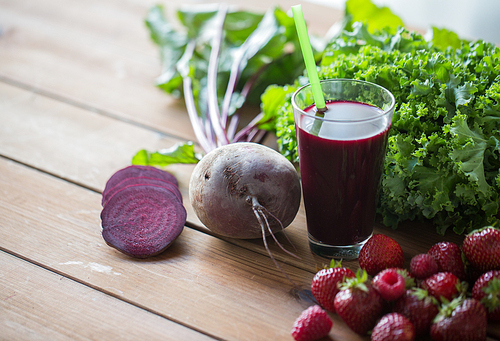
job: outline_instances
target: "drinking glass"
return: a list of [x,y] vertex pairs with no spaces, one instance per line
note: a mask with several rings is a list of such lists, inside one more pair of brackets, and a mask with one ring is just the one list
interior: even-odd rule
[[299,163],[306,216],[309,244],[312,251],[318,255],[330,258],[356,259],[362,246],[372,235],[389,131],[395,106],[394,96],[386,89],[370,82],[347,79],[328,79],[320,82],[327,108],[327,112],[318,111],[314,104],[314,99],[310,84],[299,88],[293,95],[292,100],[298,145]]

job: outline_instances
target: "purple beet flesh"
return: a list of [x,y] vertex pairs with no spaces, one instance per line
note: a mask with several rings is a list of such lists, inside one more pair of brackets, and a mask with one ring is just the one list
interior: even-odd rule
[[107,244],[130,256],[138,258],[146,258],[159,254],[169,247],[182,231],[186,220],[187,214],[182,202],[182,197],[178,187],[178,182],[171,174],[149,166],[129,166],[113,174],[107,183],[103,195],[103,208],[101,212],[102,235]]

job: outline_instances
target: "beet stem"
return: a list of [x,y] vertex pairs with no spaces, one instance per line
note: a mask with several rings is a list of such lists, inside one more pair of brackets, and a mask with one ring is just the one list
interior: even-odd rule
[[222,122],[218,105],[217,94],[217,78],[220,47],[222,42],[223,28],[225,19],[227,12],[227,6],[221,5],[216,18],[217,31],[212,40],[212,47],[208,65],[207,80],[208,102],[209,109],[208,114],[212,124],[215,133],[221,144],[228,144],[229,142],[224,130],[226,124]]
[[183,81],[185,97],[185,101],[188,114],[193,127],[194,132],[200,144],[206,153],[210,152],[211,150],[215,149],[215,145],[209,141],[204,133],[202,128],[202,124],[200,121],[200,117],[198,116],[191,87],[192,85],[192,81],[190,77],[184,77]]
[[198,113],[195,102],[192,86],[192,80],[190,76],[189,60],[193,55],[196,45],[195,41],[191,40],[188,44],[182,57],[177,64],[177,68],[183,79],[183,86],[185,102],[188,115],[196,137],[202,148],[207,153],[215,148],[215,143],[207,138],[207,136],[204,131],[203,123]]
[[264,117],[264,113],[261,112],[245,127],[238,132],[235,136],[233,140],[234,141],[241,141],[245,139],[251,131],[252,129],[256,128],[257,125],[260,120]]
[[235,112],[231,117],[227,131],[228,138],[229,138],[232,142],[237,131],[240,118],[239,112]]

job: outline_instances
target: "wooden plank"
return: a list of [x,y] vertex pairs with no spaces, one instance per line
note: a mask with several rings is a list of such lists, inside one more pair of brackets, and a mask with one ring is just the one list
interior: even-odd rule
[[[145,260],[132,259],[105,245],[101,237],[99,224],[100,196],[93,192],[10,161],[0,160],[0,187],[3,193],[0,199],[0,238],[2,248],[12,254],[18,254],[51,270],[166,317],[220,338],[255,340],[275,338],[280,339],[288,338],[292,323],[309,302],[294,295],[290,284],[276,268],[269,258],[191,229],[187,228],[169,250],[160,256]],[[308,287],[313,274],[284,264],[284,269],[299,286]],[[359,339],[344,325],[340,325],[334,332],[346,339],[353,337]]]
[[[188,140],[196,141],[182,100],[177,100],[155,87],[154,82],[160,71],[159,50],[150,40],[144,21],[148,9],[157,3],[153,0],[143,1],[98,0],[80,1],[47,0],[42,2],[35,0],[2,0],[0,4],[0,21],[2,25],[2,34],[0,38],[0,79],[85,107],[90,107],[106,114],[133,121]],[[310,4],[304,11],[310,14],[315,8],[323,8],[316,12],[322,20],[312,20],[312,30],[324,33],[330,25],[340,18],[339,11]],[[243,8],[264,12],[270,4],[262,0],[249,3],[234,0],[228,2]],[[170,0],[165,5],[168,14],[174,21],[175,9],[181,4],[199,4],[207,1]],[[277,1],[286,9],[292,5],[293,1]]]
[[183,326],[79,283],[8,254],[0,252],[0,321],[1,339],[6,340],[93,340],[97,339],[134,340],[213,340],[213,338]]
[[150,41],[143,21],[148,5],[153,5],[152,1],[140,5],[119,1],[113,3],[96,1],[92,4],[54,0],[50,3],[35,1],[3,1],[0,17],[3,27],[3,34],[0,39],[1,61],[2,66],[0,72],[3,76],[20,81],[28,87],[47,92],[56,97],[94,108],[128,120],[134,118],[137,122],[170,132],[188,139],[194,138],[182,102],[167,96],[153,85],[160,68],[157,50]]

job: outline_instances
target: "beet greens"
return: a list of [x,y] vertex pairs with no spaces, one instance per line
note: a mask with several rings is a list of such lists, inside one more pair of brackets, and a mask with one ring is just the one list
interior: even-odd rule
[[[264,14],[236,10],[223,4],[182,7],[177,13],[178,18],[183,27],[177,30],[164,15],[164,8],[160,5],[152,7],[145,21],[152,39],[159,47],[163,71],[157,80],[157,85],[171,95],[184,98],[187,110],[197,141],[206,154],[219,146],[237,142],[260,141],[266,131],[274,131],[274,116],[260,112],[247,124],[242,127],[240,108],[245,104],[259,104],[261,95],[269,84],[287,84],[303,73],[304,68],[293,18],[277,7],[271,8]],[[197,163],[201,157],[194,153],[192,143],[175,146],[170,150],[154,152],[142,150],[134,156],[133,163],[165,166],[170,163]],[[322,51],[325,45],[323,41],[312,36],[312,42],[316,51]]]

